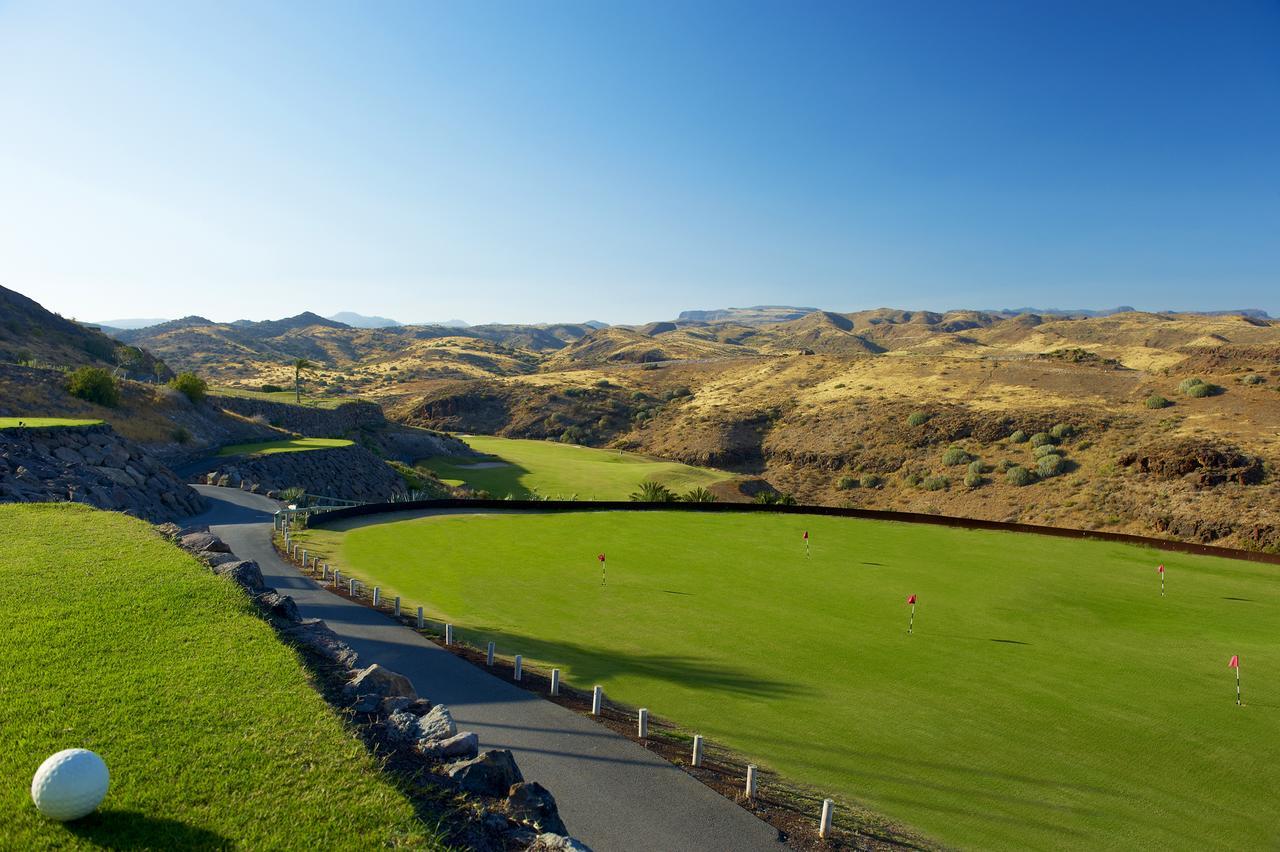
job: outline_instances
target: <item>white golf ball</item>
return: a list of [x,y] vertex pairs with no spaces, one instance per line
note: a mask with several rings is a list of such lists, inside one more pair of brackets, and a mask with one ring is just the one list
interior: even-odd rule
[[44,816],[61,821],[70,821],[86,816],[97,808],[107,793],[109,782],[108,768],[98,754],[85,749],[75,748],[60,751],[44,761],[34,775],[31,787],[31,796],[36,807]]

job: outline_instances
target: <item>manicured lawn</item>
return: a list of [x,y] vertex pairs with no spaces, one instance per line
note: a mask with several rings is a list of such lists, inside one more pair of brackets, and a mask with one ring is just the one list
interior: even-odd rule
[[442,480],[454,485],[465,484],[477,490],[485,490],[498,499],[510,494],[518,498],[528,497],[533,492],[545,497],[571,499],[575,494],[579,499],[624,500],[646,479],[655,480],[680,493],[700,486],[705,487],[732,477],[729,473],[619,452],[536,440],[511,439],[488,436],[470,436],[462,439],[478,451],[493,456],[479,461],[466,458],[434,458],[420,461],[419,465],[434,471]]
[[[249,849],[358,849],[435,846],[409,803],[313,689],[300,662],[255,613],[237,586],[214,576],[138,520],[77,505],[0,505],[0,670],[0,741],[0,847],[12,849],[77,848],[148,849],[238,848]],[[30,778],[46,756],[67,747],[85,747],[101,753],[112,774],[109,794],[97,814],[67,826],[42,819],[29,800]]]
[[[310,545],[351,574],[459,626],[460,636],[563,669],[566,680],[585,689],[599,682],[614,699],[644,707],[735,748],[758,762],[960,848],[1129,849],[1277,848],[1280,836],[1275,796],[1280,776],[1280,567],[1081,540],[845,519],[773,515],[583,512],[564,514],[447,515],[310,532]],[[1237,707],[1230,655],[1242,655],[1246,707]],[[920,595],[914,633],[907,636],[907,595]],[[1168,596],[1160,598],[1156,564],[1167,565]],[[607,553],[608,585],[601,587],[598,551]],[[806,560],[801,533],[810,530],[813,556]]]
[[293,439],[266,442],[241,444],[223,447],[219,452],[220,456],[256,454],[266,455],[280,453],[298,452],[347,446],[352,445],[352,441],[345,439],[311,438],[297,438]]
[[313,407],[332,409],[349,402],[359,401],[358,397],[315,397],[303,393],[299,404],[296,400],[294,391],[290,390],[266,393],[242,388],[228,387],[211,387],[208,394],[215,395],[248,398]]
[[95,419],[81,419],[42,417],[0,417],[0,429],[17,428],[21,424],[31,428],[46,427],[78,427],[98,425],[104,421]]

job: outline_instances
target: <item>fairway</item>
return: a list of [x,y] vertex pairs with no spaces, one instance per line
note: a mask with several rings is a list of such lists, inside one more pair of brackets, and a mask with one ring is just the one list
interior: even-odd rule
[[20,426],[28,428],[63,427],[81,427],[99,425],[104,421],[96,419],[80,419],[45,417],[0,417],[0,429],[20,428]]
[[[585,690],[598,682],[614,700],[649,709],[826,793],[864,805],[950,845],[974,848],[1274,848],[1280,841],[1274,794],[1280,784],[1280,566],[1171,553],[1112,543],[876,521],[769,514],[698,514],[655,511],[445,515],[309,531],[306,546],[357,577],[455,624],[467,640],[562,669],[567,681]],[[1229,657],[1241,655],[1246,705],[1238,708]],[[907,635],[908,594],[919,595],[914,634]],[[1167,565],[1168,597],[1159,597],[1158,563]],[[602,588],[597,552],[607,553],[608,583]],[[812,557],[806,559],[802,531],[811,534]]]
[[[256,612],[239,587],[216,576],[138,520],[73,504],[0,506],[0,668],[0,737],[6,745],[0,753],[0,820],[5,848],[218,849],[358,849],[436,846],[409,802],[310,684],[308,672]],[[67,825],[44,820],[29,801],[29,783],[44,758],[70,746],[98,751],[111,770],[111,789],[97,814]]]
[[245,455],[253,454],[260,455],[299,452],[349,446],[353,444],[352,440],[323,438],[297,438],[277,441],[240,444],[223,447],[219,451],[218,456]]
[[646,480],[658,481],[679,494],[697,487],[706,487],[731,478],[730,473],[632,454],[546,441],[467,435],[463,440],[478,451],[492,457],[479,459],[437,457],[423,460],[417,464],[434,472],[445,482],[486,491],[498,499],[510,494],[519,500],[534,495],[555,499],[625,500]]

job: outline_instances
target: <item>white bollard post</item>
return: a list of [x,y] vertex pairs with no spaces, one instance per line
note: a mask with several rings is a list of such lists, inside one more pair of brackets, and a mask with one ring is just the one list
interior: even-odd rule
[[445,624],[445,643],[447,646],[453,644],[453,626],[450,624]]
[[349,581],[349,594],[353,597],[357,597],[357,582],[354,578]]
[[305,567],[307,558],[307,553],[306,549],[301,549],[301,560],[304,567]]
[[495,643],[491,641],[487,645],[487,649],[486,666],[493,666],[495,653]]
[[552,669],[550,687],[550,696],[558,696],[560,693],[560,669]]
[[333,577],[333,586],[336,590],[339,586],[341,581],[341,577],[340,570],[335,570]]
[[834,803],[832,799],[824,799],[822,809],[819,830],[819,834],[820,838],[825,838],[830,835],[833,825],[833,813]]
[[417,609],[417,629],[423,629],[425,625],[423,607],[419,606]]
[[399,618],[401,613],[401,599],[398,595],[394,599],[394,613],[395,617]]
[[695,735],[693,741],[693,745],[691,765],[698,768],[702,765],[703,751],[703,739],[701,735]]
[[755,799],[757,787],[757,766],[750,763],[747,767],[745,794],[750,801]]
[[591,715],[600,715],[602,711],[603,688],[599,685],[595,685],[593,690],[592,707]]
[[517,654],[514,658],[514,664],[513,679],[516,681],[522,681],[522,655]]
[[649,718],[649,712],[647,708],[640,708],[638,712],[638,737],[642,739],[647,739]]
[[375,608],[379,606],[381,597],[380,594],[380,587],[375,586],[373,590],[372,603]]

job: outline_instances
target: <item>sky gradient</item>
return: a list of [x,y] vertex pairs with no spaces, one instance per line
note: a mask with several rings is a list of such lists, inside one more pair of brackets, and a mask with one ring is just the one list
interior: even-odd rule
[[200,314],[219,320],[350,310],[408,320],[648,322],[688,309],[773,303],[833,309],[1003,307],[1280,308],[1280,4],[1266,0],[1213,3],[1013,0],[1009,2],[677,3],[186,3],[0,2],[0,282],[66,315],[87,319]]

